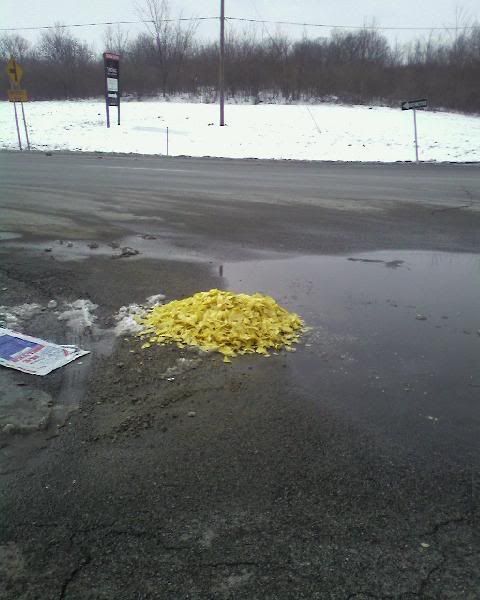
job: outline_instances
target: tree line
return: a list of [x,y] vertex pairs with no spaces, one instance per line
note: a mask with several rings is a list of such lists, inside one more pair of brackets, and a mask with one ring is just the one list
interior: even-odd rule
[[[328,37],[291,39],[280,32],[259,39],[253,30],[239,33],[232,30],[227,33],[225,69],[227,98],[250,99],[254,102],[277,101],[327,100],[351,103],[397,104],[400,100],[420,96],[428,97],[430,106],[468,112],[480,112],[480,25],[457,31],[449,38],[430,37],[406,45],[390,44],[384,35],[373,27],[351,32],[337,31]],[[145,31],[130,39],[125,30],[110,28],[105,31],[104,48],[121,54],[121,93],[139,99],[161,95],[188,94],[209,101],[215,101],[217,92],[219,47],[217,42],[198,40],[196,21],[168,21],[168,3],[164,0],[146,0],[147,23]],[[104,89],[102,57],[65,27],[57,26],[41,33],[37,42],[32,44],[18,34],[5,34],[0,37],[0,59],[5,63],[12,55],[24,66],[25,76],[22,84],[34,100],[91,98],[101,96]],[[2,68],[5,91],[8,86],[7,76]]]

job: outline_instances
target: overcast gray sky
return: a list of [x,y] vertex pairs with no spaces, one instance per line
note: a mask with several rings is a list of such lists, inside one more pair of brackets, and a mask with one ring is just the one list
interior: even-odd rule
[[[329,25],[360,26],[374,19],[379,27],[433,27],[456,26],[456,13],[460,14],[460,24],[470,24],[475,21],[480,21],[480,2],[475,0],[276,0],[226,0],[226,14],[230,16],[272,20],[283,20],[331,24]],[[21,27],[49,25],[59,21],[65,24],[138,19],[137,7],[142,0],[0,0],[0,27]],[[185,16],[215,16],[219,10],[220,0],[171,0],[172,15],[176,16],[181,12]],[[97,50],[101,49],[101,41],[104,27],[84,27],[73,30],[77,36],[95,45]],[[428,36],[428,31],[391,31],[386,33],[390,40],[406,41],[418,36]],[[217,36],[218,22],[201,23],[198,32],[202,37]],[[329,29],[306,28],[308,36],[329,35]],[[282,31],[291,35],[299,35],[303,31],[301,27],[282,26]],[[275,25],[264,27],[258,25],[258,35],[267,35],[275,31]],[[32,41],[37,36],[38,32],[19,31],[23,35]],[[141,29],[142,25],[126,26],[133,34]],[[236,28],[245,26],[235,23]]]

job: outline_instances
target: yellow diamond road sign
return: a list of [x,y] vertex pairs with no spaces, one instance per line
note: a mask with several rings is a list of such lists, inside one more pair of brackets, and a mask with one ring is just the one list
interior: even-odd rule
[[7,64],[7,72],[11,82],[15,86],[19,85],[21,80],[23,76],[23,70],[21,66],[15,61],[12,57]]

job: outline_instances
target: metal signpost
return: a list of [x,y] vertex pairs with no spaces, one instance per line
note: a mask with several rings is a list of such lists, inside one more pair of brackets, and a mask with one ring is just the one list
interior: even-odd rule
[[10,80],[11,89],[8,92],[8,98],[11,103],[13,101],[16,126],[19,146],[19,149],[22,150],[22,145],[16,104],[18,101],[21,105],[22,115],[25,130],[25,134],[28,150],[30,150],[30,144],[24,108],[23,103],[28,101],[27,91],[19,88],[23,73],[23,69],[12,57],[7,64],[7,68],[6,70]]
[[106,52],[103,54],[104,62],[105,84],[106,115],[107,117],[107,128],[110,128],[110,114],[109,110],[111,106],[117,106],[117,124],[120,125],[120,97],[119,74],[119,64],[120,56],[117,54]]
[[426,108],[428,104],[427,99],[417,99],[415,100],[405,101],[401,103],[402,111],[407,110],[413,110],[414,125],[415,143],[415,148],[416,162],[419,163],[418,142],[417,123],[416,114],[416,110]]

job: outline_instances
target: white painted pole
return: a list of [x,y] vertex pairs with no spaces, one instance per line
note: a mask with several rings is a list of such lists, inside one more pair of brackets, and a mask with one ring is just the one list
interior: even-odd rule
[[413,109],[414,126],[415,140],[415,147],[416,163],[420,162],[419,161],[418,142],[417,124],[416,113],[416,109]]
[[21,102],[22,113],[24,126],[28,150],[30,151],[30,144],[28,132],[25,115],[23,102]]
[[13,102],[14,106],[15,119],[19,146],[20,151],[22,151],[22,148],[21,139],[19,126],[18,119],[16,104],[16,102]]

